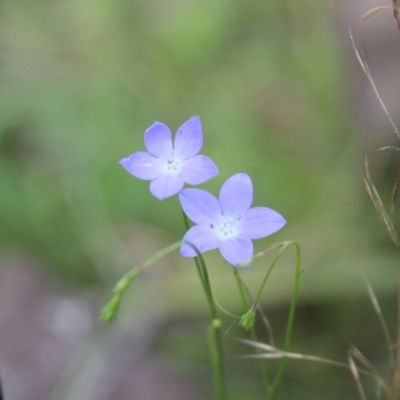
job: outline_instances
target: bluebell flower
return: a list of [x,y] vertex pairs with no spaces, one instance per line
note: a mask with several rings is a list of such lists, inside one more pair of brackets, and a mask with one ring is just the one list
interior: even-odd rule
[[228,179],[223,185],[220,191],[219,200],[207,191],[196,189],[183,189],[179,195],[181,205],[185,213],[196,225],[190,228],[184,236],[181,248],[181,255],[185,257],[195,257],[196,253],[193,246],[197,248],[200,253],[219,248],[221,254],[230,264],[237,266],[252,257],[254,252],[252,240],[261,238],[272,234],[281,229],[286,223],[285,219],[277,212],[269,208],[263,207],[250,208],[253,200],[253,188],[251,178],[246,173],[239,173]]
[[150,191],[157,198],[161,200],[179,193],[185,184],[195,185],[203,183],[219,173],[218,168],[212,160],[204,155],[198,154],[202,146],[203,138],[201,123],[199,117],[192,117],[179,128],[173,142],[170,129],[164,124],[160,122],[154,122],[145,132],[144,141],[147,152],[136,152],[127,157],[120,160],[120,164],[131,174],[139,179],[150,180]]

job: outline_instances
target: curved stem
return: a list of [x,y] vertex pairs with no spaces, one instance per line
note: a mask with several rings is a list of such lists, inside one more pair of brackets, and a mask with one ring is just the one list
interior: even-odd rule
[[[286,242],[279,243],[273,246],[275,248],[281,247],[281,248],[277,255],[274,259],[269,268],[263,280],[255,300],[254,309],[258,304],[260,299],[266,283],[272,271],[282,255],[287,248],[291,245],[296,244],[298,245],[296,241],[284,241]],[[264,256],[265,251],[259,254]],[[254,258],[258,257],[258,254],[253,257]]]
[[[276,262],[287,248],[292,245],[296,247],[296,267],[295,274],[294,287],[291,302],[287,324],[284,342],[283,351],[288,352],[290,345],[292,335],[294,320],[295,312],[298,296],[299,287],[301,271],[301,251],[299,243],[296,241],[289,241],[284,243],[282,248],[275,259],[273,264],[276,264]],[[283,358],[280,363],[280,365],[275,379],[271,387],[270,393],[271,399],[273,398],[277,388],[282,378],[287,362],[287,358]]]
[[129,271],[118,281],[113,290],[113,297],[109,302],[103,309],[101,313],[101,317],[105,322],[109,323],[113,322],[116,318],[122,295],[141,272],[161,259],[179,248],[181,244],[181,240],[163,249],[156,253],[144,262],[138,266],[133,268]]
[[[243,305],[246,311],[250,308],[250,304],[247,298],[243,287],[243,283],[238,273],[238,269],[234,267],[234,273],[238,286]],[[265,383],[267,394],[268,396],[270,390],[269,385],[270,385],[267,368],[266,367],[265,360],[259,358],[259,364],[262,376]],[[258,337],[254,325],[251,325],[250,330],[250,335],[253,341],[258,342]]]

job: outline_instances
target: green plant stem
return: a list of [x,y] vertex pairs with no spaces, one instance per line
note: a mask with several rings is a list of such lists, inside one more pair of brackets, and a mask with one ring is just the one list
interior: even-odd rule
[[[266,283],[272,271],[279,260],[288,247],[295,246],[296,250],[296,264],[294,286],[288,318],[285,335],[283,350],[287,353],[289,350],[293,328],[295,312],[298,296],[301,268],[301,253],[300,246],[297,241],[291,240],[292,241],[287,241],[276,244],[271,247],[266,251],[260,252],[253,256],[254,259],[264,256],[269,251],[276,248],[281,248],[273,260],[261,284],[255,301],[252,307],[254,311],[256,310]],[[269,385],[269,392],[270,400],[273,400],[278,386],[282,378],[287,362],[287,358],[282,358],[275,378],[272,384]]]
[[[226,391],[225,378],[223,356],[222,335],[221,331],[222,323],[219,318],[217,308],[213,297],[210,283],[207,269],[203,257],[196,247],[189,243],[188,244],[193,248],[197,255],[194,260],[211,311],[212,319],[211,325],[208,336],[209,346],[213,365],[216,400],[227,400]],[[183,213],[186,230],[189,230],[189,222],[185,213]]]
[[[246,311],[250,308],[250,304],[244,291],[243,283],[239,275],[238,269],[234,267],[234,274],[237,282],[240,295],[244,308]],[[269,395],[269,390],[270,390],[269,386],[270,384],[267,370],[265,360],[259,358],[259,364],[262,376],[265,383],[267,395]],[[258,337],[254,325],[250,326],[250,335],[253,341],[258,342]]]
[[[288,352],[289,350],[293,329],[295,312],[297,303],[300,279],[301,272],[301,251],[299,243],[296,241],[288,241],[283,243],[281,249],[271,265],[270,269],[267,273],[268,277],[270,272],[277,262],[285,250],[292,245],[296,247],[296,266],[293,292],[291,302],[288,318],[284,342],[283,351]],[[282,378],[287,362],[287,358],[282,358],[278,370],[276,377],[270,389],[270,396],[272,400],[277,388]],[[257,301],[260,299],[258,297]],[[262,284],[265,285],[265,282]]]
[[181,244],[181,240],[161,250],[149,258],[140,265],[135,267],[129,271],[118,281],[113,290],[113,297],[109,302],[103,309],[101,313],[101,317],[105,322],[110,323],[114,321],[117,315],[121,299],[124,293],[130,285],[137,277],[137,276],[147,268],[179,248]]

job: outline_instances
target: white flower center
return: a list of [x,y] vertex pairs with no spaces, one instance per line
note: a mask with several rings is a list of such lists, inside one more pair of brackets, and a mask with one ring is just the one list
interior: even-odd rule
[[179,174],[181,170],[183,164],[181,160],[174,156],[173,152],[171,155],[163,159],[162,162],[163,172],[169,174]]
[[216,225],[215,228],[217,232],[221,239],[226,240],[235,237],[239,236],[240,232],[239,220],[229,217],[230,218],[226,217],[223,216],[219,224]]

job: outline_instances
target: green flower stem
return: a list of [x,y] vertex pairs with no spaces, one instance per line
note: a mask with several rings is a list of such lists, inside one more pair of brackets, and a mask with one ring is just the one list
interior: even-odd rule
[[[289,351],[293,329],[295,312],[298,296],[301,271],[301,251],[299,243],[296,241],[287,241],[280,244],[281,248],[271,265],[261,286],[259,294],[256,300],[256,304],[258,304],[262,290],[270,273],[280,258],[287,248],[293,245],[296,249],[296,265],[294,285],[286,330],[283,349],[286,353]],[[270,388],[270,398],[273,399],[277,388],[282,378],[287,362],[287,358],[282,358],[278,370],[276,377]]]
[[213,319],[208,331],[208,341],[213,364],[213,370],[215,386],[215,393],[216,399],[221,400],[227,400],[226,391],[225,378],[223,358],[222,335],[221,331],[222,323],[220,319]]
[[[194,258],[196,266],[212,315],[212,321],[208,336],[209,347],[213,365],[216,400],[227,400],[226,391],[224,367],[223,356],[222,335],[221,331],[222,323],[219,317],[216,305],[213,297],[210,283],[207,269],[203,257],[196,247],[189,243],[188,244],[193,248],[197,255],[198,256]],[[183,212],[186,230],[189,230],[189,222],[185,214]]]
[[138,266],[133,268],[120,279],[115,286],[113,290],[113,296],[109,303],[104,307],[101,313],[101,317],[105,322],[110,323],[114,321],[116,317],[118,310],[121,298],[123,294],[127,289],[135,278],[143,271],[150,266],[179,248],[181,244],[181,240],[163,249],[156,253]]
[[[256,254],[249,260],[243,261],[243,266],[247,265],[249,261],[250,261],[263,256],[267,253],[276,248],[280,248],[279,252],[273,260],[262,282],[255,301],[251,309],[252,311],[256,310],[266,283],[272,271],[282,255],[286,251],[288,247],[292,246],[292,245],[296,247],[296,265],[294,287],[291,302],[288,318],[285,335],[283,350],[287,353],[289,350],[293,328],[295,312],[298,296],[301,268],[301,252],[299,242],[292,240],[291,241],[287,241],[276,244],[266,250]],[[274,381],[269,387],[269,396],[271,400],[273,400],[275,394],[278,386],[282,378],[287,362],[287,358],[282,358]]]
[[[238,286],[239,291],[245,311],[250,308],[250,304],[244,291],[243,283],[239,275],[238,269],[233,267],[234,273]],[[270,386],[269,378],[265,360],[259,358],[259,363],[262,376],[265,383],[266,387],[267,394],[269,394]],[[253,341],[258,342],[258,337],[253,323],[250,328],[250,336]]]

